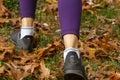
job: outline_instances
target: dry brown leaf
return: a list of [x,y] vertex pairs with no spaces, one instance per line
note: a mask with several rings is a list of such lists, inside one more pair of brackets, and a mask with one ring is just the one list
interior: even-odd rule
[[54,11],[58,9],[58,4],[56,3],[52,3],[47,5],[43,8],[42,12],[47,12]]
[[[11,69],[9,70],[8,68],[7,73],[8,71],[10,75],[11,74],[12,77],[16,80],[24,80],[22,79],[28,76],[32,74],[31,73],[23,70],[22,72],[22,69],[18,66],[16,65],[12,62],[9,63],[11,64],[6,63],[6,65]],[[26,69],[26,68],[25,67],[25,69]],[[28,69],[28,68],[27,67],[27,69]]]
[[[38,53],[37,54],[39,60],[42,56],[49,54],[47,53],[50,52],[54,51],[56,46],[53,44],[48,44],[46,48],[40,48],[34,53]],[[53,53],[52,52],[52,54],[53,54]]]
[[120,73],[116,72],[116,76],[117,76],[119,80],[120,78]]
[[41,68],[41,72],[42,72],[41,76],[41,80],[45,80],[50,78],[50,70],[47,68],[46,67],[43,59],[42,58],[40,64]]
[[11,18],[13,19],[7,18],[0,18],[0,23],[7,23],[11,21],[14,23],[17,21],[17,18]]
[[7,19],[9,17],[7,16],[12,16],[14,14],[8,10],[3,4],[3,0],[1,0],[0,7],[0,17],[4,15],[5,15]]
[[111,19],[107,18],[104,16],[102,16],[96,15],[97,19],[101,21],[103,23],[110,22],[108,23],[114,24],[116,20],[117,19]]
[[26,71],[24,72],[28,72],[32,74],[34,72],[35,68],[37,68],[39,65],[39,63],[30,63],[30,64],[20,67]]
[[0,68],[0,74],[3,73],[4,73],[5,68],[6,67],[2,66]]
[[0,36],[0,51],[2,51],[2,54],[0,54],[0,60],[7,59],[8,58],[9,60],[11,56],[12,58],[13,53],[15,48],[14,45],[13,45],[9,43],[7,38],[3,36]]
[[111,71],[111,73],[110,80],[120,80],[120,73],[113,71]]
[[95,29],[91,31],[85,39],[86,41],[95,39],[96,37],[96,29]]

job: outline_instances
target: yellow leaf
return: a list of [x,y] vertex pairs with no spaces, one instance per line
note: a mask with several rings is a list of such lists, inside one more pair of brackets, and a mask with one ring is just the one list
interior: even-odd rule
[[93,54],[97,51],[96,50],[95,48],[88,48],[89,53],[89,57],[92,59],[93,58],[95,58],[95,54]]

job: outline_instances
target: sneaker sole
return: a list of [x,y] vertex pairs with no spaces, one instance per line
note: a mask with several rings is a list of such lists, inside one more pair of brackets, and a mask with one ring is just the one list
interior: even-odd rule
[[79,70],[66,70],[64,76],[64,80],[86,80],[83,76],[82,74],[79,74],[81,73],[77,71]]

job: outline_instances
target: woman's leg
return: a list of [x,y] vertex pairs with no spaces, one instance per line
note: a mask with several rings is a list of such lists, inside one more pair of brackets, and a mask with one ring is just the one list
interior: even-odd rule
[[61,26],[62,34],[65,44],[65,46],[66,48],[71,47],[77,48],[78,46],[77,47],[78,43],[79,33],[80,28],[80,24],[82,12],[82,1],[80,0],[59,0],[59,13]]
[[19,0],[20,8],[20,14],[21,18],[27,18],[25,17],[29,18],[33,18],[34,20],[35,16],[36,4],[37,0]]
[[82,1],[80,0],[59,0],[59,10],[60,22],[62,33],[63,38],[66,50],[68,48],[78,48],[78,40],[79,36],[80,24],[82,12]]
[[36,4],[37,0],[19,0],[20,8],[20,16],[22,20],[21,30],[20,34],[21,32],[21,38],[22,38],[27,35],[29,35],[33,36],[34,31],[33,28],[33,21],[35,17]]
[[33,45],[33,36],[34,32],[33,23],[35,16],[36,4],[37,0],[19,0],[20,8],[20,16],[22,20],[22,22],[20,30],[16,30],[12,33],[11,37],[12,41],[14,41],[18,49],[23,49],[28,51],[32,51]]
[[81,19],[82,9],[82,4],[81,0],[59,0],[59,11],[60,21],[61,25],[62,35],[63,36],[67,34],[73,34],[77,36],[78,38],[79,36],[80,23]]
[[60,23],[61,27],[62,35],[64,42],[65,47],[64,56],[64,79],[67,80],[87,80],[87,78],[85,74],[84,67],[82,64],[81,59],[79,53],[80,53],[77,48],[78,48],[78,44],[79,34],[80,26],[82,11],[82,1],[80,0],[59,0],[59,7],[58,7],[60,19]]

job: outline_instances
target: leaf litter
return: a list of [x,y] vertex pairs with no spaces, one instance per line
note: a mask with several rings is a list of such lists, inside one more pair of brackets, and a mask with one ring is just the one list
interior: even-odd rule
[[[60,51],[58,52],[63,53],[64,47],[63,43],[60,37],[53,36],[53,42],[52,44],[48,44],[45,48],[39,48],[31,53],[27,53],[23,50],[20,51],[19,54],[15,54],[15,46],[7,39],[10,39],[4,36],[0,36],[0,63],[1,61],[0,68],[0,76],[5,77],[11,78],[15,80],[22,80],[26,77],[31,76],[36,80],[50,80],[50,79],[54,80],[58,80],[57,76],[59,76],[63,77],[63,63],[64,65],[63,59],[59,57],[60,65],[57,69],[57,71],[54,71],[46,67],[45,60],[49,59],[49,55],[55,56],[56,51]],[[99,26],[90,31],[88,30],[83,30],[81,31],[81,35],[87,34],[88,35],[82,39],[85,41],[79,41],[79,45],[80,45],[79,49],[81,52],[81,56],[85,61],[88,60],[92,61],[97,68],[95,71],[91,66],[91,64],[85,64],[85,68],[87,72],[89,80],[119,80],[120,78],[120,67],[119,70],[112,68],[115,65],[111,62],[112,63],[106,63],[105,59],[107,59],[111,61],[114,60],[118,62],[119,62],[120,58],[120,54],[119,56],[120,50],[120,46],[119,39],[112,36],[112,26],[108,24],[119,25],[119,21],[116,17],[116,19],[111,19],[104,17],[106,16],[95,15],[97,19],[98,20],[102,23],[100,24],[107,24],[103,27]],[[106,5],[113,5],[118,4],[119,0],[118,1],[108,0],[102,0],[105,4],[105,2],[108,4],[103,5],[99,3],[98,4],[98,0],[83,0],[83,11],[93,14],[94,14]],[[9,21],[13,21],[11,22],[15,23],[14,29],[18,29],[20,26],[19,18],[10,17],[11,15],[12,17],[14,13],[9,11],[6,7],[3,6],[2,0],[0,2],[0,26],[3,26],[4,23],[8,23]],[[35,38],[34,45],[36,46],[38,41],[40,41],[39,36],[38,34],[41,32],[46,35],[51,35],[55,34],[51,31],[51,27],[46,23],[41,24],[36,21],[34,24],[35,24]],[[55,0],[47,0],[48,4],[43,8],[42,12],[56,11],[58,7],[57,6],[57,1]],[[51,67],[52,67],[57,65],[51,65]],[[114,6],[114,7],[118,8],[119,7]],[[7,17],[2,17],[4,15]],[[98,63],[101,62],[101,64]]]

